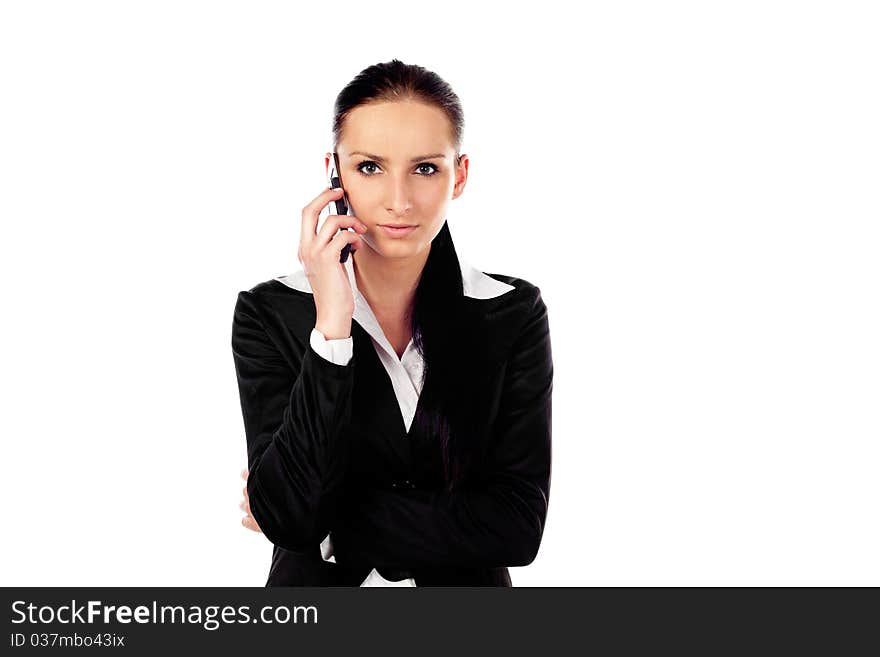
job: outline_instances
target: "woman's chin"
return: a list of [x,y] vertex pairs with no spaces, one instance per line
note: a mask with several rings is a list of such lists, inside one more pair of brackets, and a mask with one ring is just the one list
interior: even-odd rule
[[380,255],[387,258],[408,258],[417,255],[427,246],[415,241],[409,240],[390,239],[392,240],[381,240],[374,250]]

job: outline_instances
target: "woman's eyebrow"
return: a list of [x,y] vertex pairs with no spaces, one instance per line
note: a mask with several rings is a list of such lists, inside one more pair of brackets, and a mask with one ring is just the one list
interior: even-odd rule
[[[386,159],[380,156],[359,151],[353,151],[350,155],[362,155],[378,162],[386,162]],[[440,153],[438,154],[434,154],[415,157],[410,160],[413,163],[424,160],[440,158],[446,158],[444,154]]]

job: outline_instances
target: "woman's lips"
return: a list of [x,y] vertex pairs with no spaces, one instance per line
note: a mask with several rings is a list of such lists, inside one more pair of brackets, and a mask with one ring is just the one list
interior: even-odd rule
[[412,232],[418,226],[414,225],[400,227],[396,227],[388,225],[381,225],[378,227],[382,228],[385,233],[392,237],[404,237]]

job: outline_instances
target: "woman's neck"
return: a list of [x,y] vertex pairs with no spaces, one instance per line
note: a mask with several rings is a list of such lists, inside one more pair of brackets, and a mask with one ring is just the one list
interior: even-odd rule
[[410,315],[417,286],[430,250],[430,244],[423,251],[409,258],[387,258],[378,254],[366,245],[353,254],[353,264],[358,290],[364,297],[377,318],[394,321],[406,321]]

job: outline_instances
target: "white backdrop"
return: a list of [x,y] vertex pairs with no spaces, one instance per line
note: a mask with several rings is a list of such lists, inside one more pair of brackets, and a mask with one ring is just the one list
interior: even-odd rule
[[238,523],[245,440],[229,343],[236,292],[295,269],[300,209],[323,188],[334,96],[361,68],[396,57],[434,70],[451,83],[464,103],[470,182],[447,216],[460,255],[482,270],[522,277],[540,286],[548,307],[554,355],[553,476],[545,538],[534,564],[510,570],[515,585],[880,585],[878,502],[880,367],[878,289],[880,142],[880,25],[869,2],[653,2],[503,4],[467,2],[409,3],[153,2],[4,2],[0,7],[0,212],[2,219],[2,490],[5,511],[0,578],[1,585],[263,585],[272,545]]

